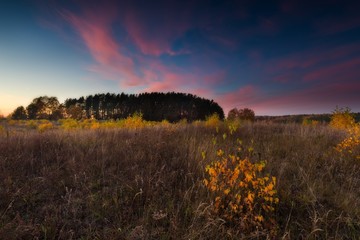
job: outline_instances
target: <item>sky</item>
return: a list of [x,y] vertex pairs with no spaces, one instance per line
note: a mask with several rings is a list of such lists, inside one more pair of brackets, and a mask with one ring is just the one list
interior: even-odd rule
[[35,98],[41,96],[56,96],[61,103],[67,98],[74,98],[99,93],[185,92],[217,101],[226,113],[233,108],[252,108],[256,115],[276,115],[318,113],[329,113],[337,107],[349,107],[356,112],[360,111],[360,1],[335,0],[299,1],[292,0],[264,1],[231,0],[215,1],[173,1],[123,0],[119,1],[67,0],[2,0],[0,4],[0,114],[7,115],[20,105],[26,106]]

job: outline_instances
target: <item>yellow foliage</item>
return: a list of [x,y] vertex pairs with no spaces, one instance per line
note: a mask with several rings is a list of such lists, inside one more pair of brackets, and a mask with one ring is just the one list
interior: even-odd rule
[[43,132],[54,128],[53,124],[50,122],[45,122],[43,123],[42,123],[38,126],[38,130],[41,132]]
[[146,126],[146,121],[143,120],[142,115],[143,114],[136,114],[136,113],[131,116],[127,117],[123,122],[123,127],[130,129],[135,129],[142,128]]
[[226,123],[227,126],[230,134],[231,135],[237,131],[241,124],[241,121],[239,119],[236,119],[232,120],[227,120]]
[[217,115],[216,113],[206,118],[205,125],[207,127],[215,128],[219,126],[221,122],[220,117],[219,119],[218,113]]
[[330,125],[332,128],[345,130],[350,128],[354,126],[355,125],[355,121],[354,117],[349,108],[339,108],[337,107],[334,111],[332,116],[331,118]]
[[315,126],[319,124],[319,121],[315,120],[307,119],[309,118],[304,118],[302,122],[302,125],[307,126]]
[[353,127],[348,129],[348,136],[342,142],[338,144],[335,148],[338,152],[342,154],[346,154],[356,158],[360,159],[360,124],[355,124]]
[[196,120],[192,122],[192,125],[198,127],[199,126],[203,126],[203,122],[204,121]]
[[186,118],[184,118],[182,119],[176,123],[178,126],[185,126],[189,123],[188,122]]
[[8,123],[10,125],[16,125],[17,121],[15,120],[9,120]]
[[110,128],[110,129],[118,127],[117,126],[117,125],[116,121],[110,120],[107,121],[103,122],[100,124],[101,129],[102,128]]
[[260,230],[272,230],[276,229],[276,224],[273,215],[274,208],[279,202],[275,188],[277,178],[273,177],[264,176],[263,171],[265,166],[265,162],[253,163],[246,157],[242,159],[236,154],[226,155],[222,149],[217,151],[217,160],[206,167],[207,176],[204,180],[204,184],[214,197],[214,213],[226,220],[233,223],[238,223],[243,232],[250,232],[255,229]]
[[93,119],[87,119],[85,120],[84,120],[80,122],[79,123],[80,128],[87,129],[98,129],[100,126],[99,122],[97,120]]
[[171,124],[168,120],[165,119],[161,121],[160,125],[164,127],[168,127],[172,125]]
[[61,125],[61,129],[62,128],[66,130],[76,129],[80,127],[78,121],[74,119],[63,119],[59,121]]
[[92,121],[90,126],[88,127],[91,129],[99,129],[100,127],[100,123],[97,121]]

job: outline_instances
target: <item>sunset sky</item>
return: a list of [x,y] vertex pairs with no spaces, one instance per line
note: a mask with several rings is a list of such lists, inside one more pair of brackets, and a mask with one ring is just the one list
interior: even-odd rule
[[20,105],[27,106],[33,98],[44,95],[55,96],[62,102],[67,98],[73,98],[98,93],[136,93],[157,91],[166,92],[170,91],[191,93],[214,100],[221,105],[226,113],[233,107],[241,108],[246,107],[254,109],[256,115],[276,115],[310,113],[329,113],[337,106],[349,106],[353,111],[360,112],[360,1],[333,0],[299,1],[286,0],[280,1],[171,1],[138,1],[134,0],[124,1],[73,1],[5,0],[0,2],[0,114],[8,114]]

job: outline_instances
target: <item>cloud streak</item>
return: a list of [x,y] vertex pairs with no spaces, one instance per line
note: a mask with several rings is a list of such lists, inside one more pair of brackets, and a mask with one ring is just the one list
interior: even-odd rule
[[112,79],[115,78],[120,78],[122,83],[129,86],[135,86],[142,83],[141,79],[135,74],[135,65],[133,59],[121,52],[121,47],[114,39],[111,33],[110,25],[112,21],[111,17],[103,18],[96,17],[96,14],[89,12],[82,18],[64,10],[63,16],[76,30],[80,35],[92,56],[98,65],[88,68],[92,71],[106,75]]

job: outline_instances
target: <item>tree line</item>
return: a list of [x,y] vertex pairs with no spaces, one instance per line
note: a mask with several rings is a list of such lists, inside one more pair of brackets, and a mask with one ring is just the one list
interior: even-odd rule
[[120,93],[122,94],[110,94],[112,93],[90,95],[85,97],[66,99],[64,103],[60,103],[56,97],[43,96],[36,98],[26,107],[20,106],[11,114],[11,118],[16,120],[27,119],[40,119],[57,120],[62,118],[85,119],[95,119],[99,120],[122,119],[137,113],[142,114],[143,119],[150,121],[158,121],[167,120],[171,122],[176,122],[185,119],[189,121],[201,120],[205,120],[207,116],[217,114],[221,120],[225,118],[223,110],[216,102],[190,94],[173,92],[169,93],[161,93],[155,92],[153,93],[131,94]]

